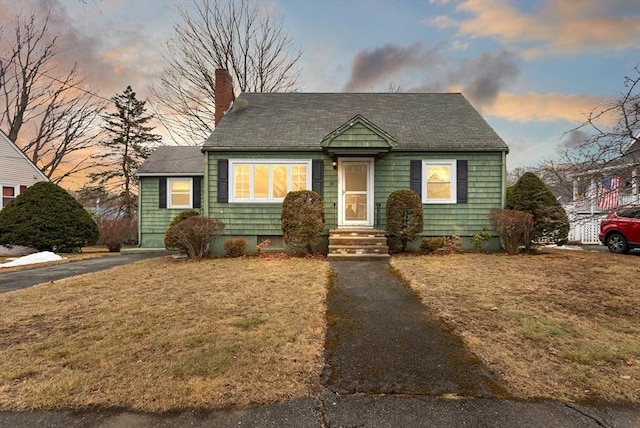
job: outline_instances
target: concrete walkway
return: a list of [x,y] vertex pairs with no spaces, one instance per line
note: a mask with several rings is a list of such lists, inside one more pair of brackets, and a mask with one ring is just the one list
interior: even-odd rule
[[354,427],[501,427],[589,428],[593,427],[640,428],[640,406],[628,404],[581,404],[546,401],[527,402],[504,396],[500,381],[464,348],[463,344],[421,306],[411,291],[392,274],[386,262],[333,262],[331,266],[335,275],[328,297],[328,328],[325,356],[326,364],[322,376],[323,388],[318,397],[305,397],[276,405],[214,411],[187,410],[162,414],[141,413],[118,409],[109,410],[67,411],[0,412],[0,428],[61,427],[149,428],[154,427],[316,427],[321,428]]

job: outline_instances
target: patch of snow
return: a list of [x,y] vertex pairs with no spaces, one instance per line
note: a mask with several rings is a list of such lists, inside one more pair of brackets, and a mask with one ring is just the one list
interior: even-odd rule
[[60,256],[48,251],[44,251],[13,259],[9,262],[0,264],[0,268],[5,267],[11,267],[20,266],[38,263],[63,260],[63,257]]
[[582,247],[573,245],[559,245],[561,246],[555,245],[547,245],[544,247],[552,249],[571,250],[578,250],[580,251],[585,250]]

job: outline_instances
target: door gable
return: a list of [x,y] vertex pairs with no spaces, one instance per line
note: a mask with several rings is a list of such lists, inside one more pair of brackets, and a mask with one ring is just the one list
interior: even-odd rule
[[330,155],[341,154],[360,154],[375,155],[388,152],[397,146],[395,138],[371,122],[361,115],[357,115],[327,135],[322,141],[321,145]]

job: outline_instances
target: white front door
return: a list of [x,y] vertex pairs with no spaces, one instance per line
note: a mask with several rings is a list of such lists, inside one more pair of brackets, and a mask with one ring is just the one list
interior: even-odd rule
[[338,161],[338,189],[339,193],[338,204],[338,226],[372,227],[374,223],[373,208],[374,159],[370,158],[340,158]]

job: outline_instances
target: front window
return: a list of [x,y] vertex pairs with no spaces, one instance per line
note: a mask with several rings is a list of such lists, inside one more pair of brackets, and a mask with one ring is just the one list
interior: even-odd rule
[[425,160],[423,163],[423,192],[422,197],[423,203],[456,203],[456,160],[451,160],[433,161]]
[[168,208],[178,208],[182,209],[187,208],[192,208],[192,193],[193,185],[191,178],[171,178],[167,180],[168,202]]
[[289,191],[307,190],[311,188],[311,168],[310,161],[278,160],[249,160],[239,159],[230,161],[231,181],[230,185],[231,191],[230,202],[281,202]]

